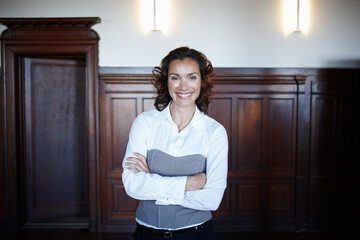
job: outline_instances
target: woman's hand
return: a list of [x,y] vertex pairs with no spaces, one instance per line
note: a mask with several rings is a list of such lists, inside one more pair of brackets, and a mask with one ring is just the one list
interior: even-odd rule
[[129,170],[135,173],[141,172],[150,173],[152,173],[151,172],[147,164],[146,159],[143,155],[140,154],[135,152],[135,154],[134,152],[135,157],[129,157],[126,159],[125,166],[127,166]]
[[193,176],[188,176],[187,179],[185,189],[185,191],[191,191],[200,190],[205,186],[206,182],[206,174],[204,173],[198,173],[200,174],[191,175]]

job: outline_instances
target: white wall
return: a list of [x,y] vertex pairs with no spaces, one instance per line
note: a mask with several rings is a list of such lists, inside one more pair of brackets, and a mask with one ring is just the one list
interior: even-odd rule
[[[170,0],[170,30],[167,36],[156,31],[145,35],[142,30],[140,18],[140,0],[0,0],[0,17],[100,17],[102,22],[93,27],[101,37],[100,44],[99,66],[134,67],[152,67],[158,65],[162,57],[175,47],[186,45],[204,52],[216,67],[356,67],[360,67],[360,0],[310,0],[310,28],[307,36],[300,34],[294,34],[284,37],[282,22],[282,8],[283,0]],[[0,25],[0,31],[5,30],[4,26]]]

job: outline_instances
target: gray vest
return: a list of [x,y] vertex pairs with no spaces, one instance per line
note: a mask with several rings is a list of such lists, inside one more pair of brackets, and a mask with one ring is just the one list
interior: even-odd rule
[[[154,200],[141,200],[136,212],[136,217],[140,220],[148,224],[161,228],[169,228],[173,229],[204,222],[211,219],[211,212],[192,209],[183,207],[179,205],[156,205]],[[152,173],[156,173],[162,176],[187,176],[206,172],[206,158],[200,154],[191,155],[180,157],[174,157],[159,150],[154,149],[147,152],[147,163]]]

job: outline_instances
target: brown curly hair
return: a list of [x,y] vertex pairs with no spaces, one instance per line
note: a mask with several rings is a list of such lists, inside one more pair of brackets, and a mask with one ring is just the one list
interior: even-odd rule
[[153,84],[157,90],[157,96],[154,104],[157,110],[160,111],[167,107],[167,106],[172,99],[169,93],[168,88],[168,72],[170,63],[175,60],[184,60],[185,58],[189,58],[194,60],[198,63],[201,75],[201,88],[199,97],[196,99],[195,103],[201,112],[206,113],[210,101],[209,98],[211,94],[211,90],[213,86],[214,69],[211,63],[204,54],[194,49],[190,49],[189,47],[179,47],[169,52],[167,56],[162,59],[160,66],[154,68],[152,72],[154,77]]

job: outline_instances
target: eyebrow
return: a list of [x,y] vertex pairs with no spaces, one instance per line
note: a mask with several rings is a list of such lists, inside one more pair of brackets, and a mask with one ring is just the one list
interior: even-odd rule
[[199,73],[195,72],[187,74],[189,75],[193,75],[196,74],[197,75],[201,75]]
[[[200,75],[200,74],[196,72],[193,72],[186,75],[196,75],[194,74],[199,75]],[[172,75],[180,76],[180,74],[176,73],[170,73],[169,76]]]

